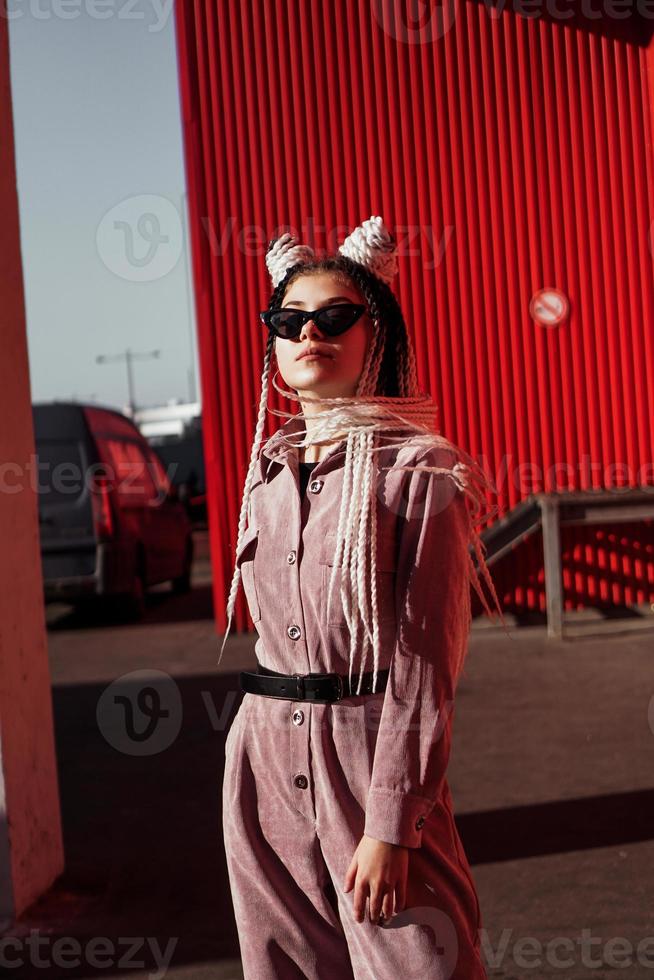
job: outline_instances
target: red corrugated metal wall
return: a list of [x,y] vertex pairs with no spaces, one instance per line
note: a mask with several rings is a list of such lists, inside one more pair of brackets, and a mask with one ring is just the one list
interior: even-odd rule
[[[292,227],[317,249],[334,248],[359,221],[379,213],[400,239],[402,256],[396,289],[416,344],[421,381],[441,405],[441,431],[482,460],[498,485],[502,514],[534,490],[654,484],[654,258],[654,158],[650,96],[654,66],[647,22],[558,20],[471,1],[427,6],[422,20],[411,20],[409,0],[177,0],[177,31],[200,349],[217,626],[223,630],[225,596],[232,571],[236,522],[255,423],[264,339],[257,315],[271,293],[263,255],[272,232]],[[654,544],[651,523],[563,531],[565,605],[646,602],[654,598]],[[494,568],[494,576],[507,610],[544,609],[541,540],[532,539]],[[557,329],[538,326],[529,315],[530,298],[544,285],[559,287],[570,299],[571,318]],[[247,622],[242,595],[236,625]]]

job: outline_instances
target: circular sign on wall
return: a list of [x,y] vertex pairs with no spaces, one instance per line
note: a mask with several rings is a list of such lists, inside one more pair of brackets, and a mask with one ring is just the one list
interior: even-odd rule
[[532,297],[529,307],[530,314],[534,320],[542,326],[551,327],[557,326],[567,319],[569,312],[569,302],[567,296],[560,290],[553,287],[544,287],[536,292]]

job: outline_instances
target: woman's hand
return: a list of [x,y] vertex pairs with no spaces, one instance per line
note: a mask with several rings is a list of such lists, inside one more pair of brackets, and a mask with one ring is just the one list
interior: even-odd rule
[[406,886],[408,867],[408,848],[378,840],[364,835],[358,845],[346,874],[344,884],[344,891],[349,892],[354,885],[354,915],[356,921],[362,922],[365,914],[366,898],[369,898],[369,913],[371,922],[378,923],[381,914],[387,919],[404,908],[406,897]]

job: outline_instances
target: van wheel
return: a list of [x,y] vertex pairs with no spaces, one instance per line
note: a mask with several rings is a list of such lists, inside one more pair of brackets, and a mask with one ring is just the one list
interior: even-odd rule
[[145,597],[145,585],[142,573],[137,571],[132,586],[132,590],[123,597],[121,604],[121,611],[124,617],[129,621],[137,621],[143,618],[146,610]]
[[183,594],[188,593],[191,589],[191,576],[193,560],[193,539],[189,537],[187,541],[185,556],[184,568],[181,575],[172,580],[172,590],[174,594]]

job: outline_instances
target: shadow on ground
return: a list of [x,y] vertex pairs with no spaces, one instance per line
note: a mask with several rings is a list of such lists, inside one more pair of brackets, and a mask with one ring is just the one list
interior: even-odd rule
[[[142,960],[147,971],[157,969],[149,950],[155,937],[163,951],[174,937],[173,965],[210,962],[239,956],[222,840],[221,797],[225,737],[242,697],[235,674],[177,679],[182,715],[180,732],[171,745],[153,755],[133,756],[118,750],[104,737],[113,738],[105,722],[99,726],[96,714],[105,685],[94,684],[56,687],[53,696],[66,861],[66,870],[47,894],[30,908],[11,929],[12,936],[26,935],[34,928],[52,944],[57,936],[74,937],[83,949],[93,937],[108,937],[124,959],[129,952],[125,937],[144,940],[132,952],[134,968]],[[68,977],[73,978],[125,973],[130,964],[113,961],[113,969],[91,967],[88,962],[64,968],[31,965],[9,970],[6,975],[18,978]],[[42,949],[46,960],[50,947]]]

